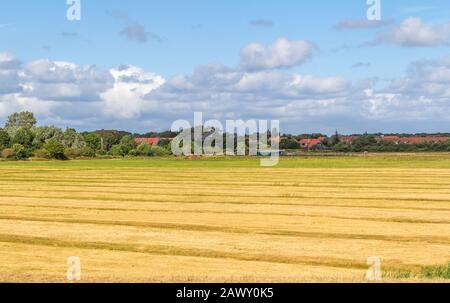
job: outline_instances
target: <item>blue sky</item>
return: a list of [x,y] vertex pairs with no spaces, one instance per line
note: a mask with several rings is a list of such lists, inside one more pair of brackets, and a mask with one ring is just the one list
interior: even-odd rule
[[[220,119],[279,119],[287,132],[332,132],[336,127],[347,133],[370,131],[450,131],[448,110],[450,93],[443,88],[447,81],[450,35],[450,3],[446,1],[381,0],[382,21],[367,26],[367,0],[332,1],[264,0],[229,1],[221,0],[160,1],[134,0],[125,1],[81,0],[81,21],[69,22],[66,17],[66,0],[2,1],[0,13],[0,55],[0,72],[4,69],[0,93],[0,123],[13,110],[34,110],[42,122],[82,129],[103,128],[120,128],[132,131],[169,128],[174,119],[193,117],[193,111],[203,111],[206,117]],[[70,70],[74,75],[65,79],[56,77]],[[261,48],[266,51],[263,58],[256,51]],[[54,77],[44,77],[47,68]],[[254,62],[256,56],[268,64]],[[273,63],[280,56],[285,56],[281,61]],[[18,62],[13,70],[10,62]],[[435,80],[437,73],[444,78]],[[242,54],[247,47],[247,57]],[[89,81],[96,84],[86,86]]]

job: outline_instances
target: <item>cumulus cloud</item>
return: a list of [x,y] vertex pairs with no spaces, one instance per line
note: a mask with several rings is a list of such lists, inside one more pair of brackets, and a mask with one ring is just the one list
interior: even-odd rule
[[82,129],[105,128],[111,127],[137,131],[154,130],[169,128],[172,122],[179,119],[192,119],[193,111],[202,111],[206,119],[280,119],[284,129],[295,131],[334,131],[338,126],[340,130],[354,132],[366,130],[370,122],[374,131],[383,131],[383,125],[411,125],[416,128],[425,123],[450,122],[450,59],[428,60],[412,63],[402,77],[395,79],[387,85],[369,81],[351,82],[342,77],[330,75],[320,77],[310,74],[292,72],[272,64],[259,69],[244,69],[241,65],[232,67],[216,64],[200,66],[191,73],[176,75],[168,79],[136,66],[122,65],[105,71],[92,66],[81,66],[68,62],[56,62],[48,60],[36,60],[23,65],[12,54],[0,53],[0,75],[7,70],[17,76],[12,82],[0,81],[0,116],[3,120],[8,114],[18,110],[33,110],[42,122],[64,126],[70,126]]
[[112,87],[101,95],[103,109],[105,114],[112,117],[123,119],[130,119],[139,117],[145,106],[143,99],[144,96],[164,84],[165,80],[160,76],[146,72],[140,68],[133,66],[121,66],[116,69],[111,69],[110,72],[113,76],[115,81],[113,87]]
[[405,47],[425,47],[448,46],[450,42],[450,23],[446,23],[434,25],[428,25],[424,24],[420,17],[412,17],[405,20],[400,24],[391,28],[388,32],[381,33],[376,40],[365,44],[367,46],[373,46],[385,43],[399,45]]
[[22,82],[23,94],[26,96],[32,96],[43,100],[64,101],[90,101],[99,99],[99,94],[113,86],[114,80],[110,72],[98,70],[93,66],[80,67],[72,63],[64,62],[58,62],[47,60],[36,60],[25,66],[22,72],[23,76]]
[[20,83],[20,72],[19,74],[20,62],[12,54],[4,52],[0,52],[0,93],[11,93],[16,92],[21,90]]
[[386,87],[378,90],[369,89],[365,91],[366,97],[363,103],[363,108],[368,119],[391,119],[399,121],[405,120],[434,122],[437,121],[450,121],[450,59],[444,58],[445,59],[420,61],[412,63],[403,76],[397,79],[392,80],[390,84]]
[[308,42],[299,40],[289,40],[285,38],[281,38],[266,46],[256,43],[249,44],[241,50],[241,65],[244,69],[251,70],[276,69],[293,67],[301,64],[311,58],[315,46]]
[[450,58],[444,58],[446,59],[420,61],[412,63],[408,69],[407,73],[403,77],[393,80],[389,88],[392,91],[412,98],[430,98],[436,101],[444,100],[446,103],[450,98]]

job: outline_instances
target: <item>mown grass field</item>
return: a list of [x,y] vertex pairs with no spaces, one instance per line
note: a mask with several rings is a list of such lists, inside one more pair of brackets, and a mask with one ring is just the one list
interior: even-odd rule
[[75,161],[61,162],[0,162],[0,282],[66,282],[67,257],[78,256],[82,263],[82,281],[89,282],[337,282],[343,281],[362,282],[368,269],[367,258],[373,256],[381,257],[385,281],[444,281],[449,278],[447,265],[450,260],[450,155],[399,155],[311,158],[283,158],[277,168],[259,168],[259,160],[238,158],[183,160],[172,159]]

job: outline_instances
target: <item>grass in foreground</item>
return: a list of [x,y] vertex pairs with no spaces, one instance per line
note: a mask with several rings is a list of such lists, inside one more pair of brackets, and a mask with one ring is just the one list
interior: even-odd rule
[[283,158],[278,167],[260,168],[258,158],[108,160],[53,162],[0,162],[0,248],[1,262],[0,281],[65,281],[67,257],[78,256],[82,260],[83,281],[221,282],[235,282],[364,281],[367,257],[380,256],[387,281],[448,281],[448,266],[435,266],[450,261],[450,156],[443,154],[417,155],[388,155],[318,158]]

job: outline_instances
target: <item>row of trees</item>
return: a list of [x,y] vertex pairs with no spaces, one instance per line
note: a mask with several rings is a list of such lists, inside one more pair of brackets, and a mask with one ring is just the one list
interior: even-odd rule
[[37,121],[32,112],[20,112],[9,116],[3,128],[0,128],[0,150],[2,158],[19,160],[31,157],[50,159],[71,159],[84,157],[88,158],[97,157],[113,156],[118,157],[129,156],[152,156],[156,155],[160,156],[170,154],[169,146],[164,141],[158,146],[151,146],[145,143],[140,144],[136,144],[133,135],[129,133],[117,131],[108,131],[104,130],[91,132],[78,133],[75,129],[69,128],[63,130],[54,126],[37,126]]
[[[298,136],[288,135],[284,135],[280,143],[280,149],[293,150],[300,148],[299,140],[304,139],[326,138],[322,142],[322,144],[319,149],[340,152],[404,152],[441,152],[450,151],[450,135],[446,134],[437,134],[437,136],[444,136],[448,135],[449,140],[445,142],[428,142],[417,144],[399,143],[383,141],[378,139],[382,134],[365,134],[360,136],[351,142],[344,142],[341,137],[336,131],[336,134],[330,137],[321,134],[303,135]],[[392,134],[394,135],[404,137],[411,137],[412,135]],[[421,135],[413,135],[417,137]]]
[[[137,144],[133,138],[138,137],[153,137],[172,138],[179,134],[171,132],[159,133],[150,133],[141,135],[112,130],[103,130],[80,133],[70,127],[64,130],[54,126],[37,126],[37,121],[32,112],[20,112],[9,116],[3,128],[0,128],[0,150],[2,158],[19,160],[33,157],[51,159],[65,159],[101,157],[150,156],[165,156],[171,154],[170,140],[160,140],[157,147],[145,143]],[[342,137],[337,133],[330,137],[322,134],[302,135],[297,136],[283,135],[280,144],[280,149],[295,150],[300,148],[299,140],[304,139],[325,138],[321,145],[323,149],[338,152],[405,152],[428,151],[450,151],[450,141],[440,143],[400,144],[378,140],[379,136],[366,134],[358,137],[350,143],[342,141]],[[237,134],[223,134],[223,143],[225,149],[227,140],[235,140],[235,147],[239,138]],[[196,139],[203,140],[215,131],[214,129],[203,129],[199,132],[203,137]],[[249,138],[247,134],[244,139],[248,148]],[[192,128],[192,138],[195,138],[196,131]],[[196,143],[192,142],[192,150]]]
[[450,151],[450,140],[443,142],[426,142],[418,144],[399,143],[377,140],[377,137],[373,135],[367,135],[367,134],[357,138],[351,143],[343,142],[339,142],[336,144],[331,146],[332,149],[337,152],[371,152],[445,152]]

